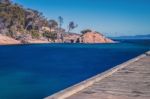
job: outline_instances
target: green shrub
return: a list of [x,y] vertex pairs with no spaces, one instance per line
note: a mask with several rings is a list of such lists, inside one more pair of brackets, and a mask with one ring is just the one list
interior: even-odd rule
[[47,32],[43,33],[43,36],[47,38],[49,42],[50,38],[53,42],[54,41],[57,39],[57,33],[55,32]]
[[81,33],[84,34],[88,32],[92,32],[92,30],[88,29],[84,29],[86,30],[82,30]]
[[33,39],[38,39],[40,36],[37,30],[31,30],[31,35]]

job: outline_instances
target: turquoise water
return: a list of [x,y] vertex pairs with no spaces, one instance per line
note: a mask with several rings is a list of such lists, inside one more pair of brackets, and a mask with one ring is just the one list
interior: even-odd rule
[[88,78],[105,71],[119,64],[137,56],[146,51],[150,50],[150,40],[121,40],[121,43],[111,44],[46,44],[24,45],[18,45],[4,46],[0,46],[0,99],[41,99],[45,97],[61,90],[75,84],[80,82]]

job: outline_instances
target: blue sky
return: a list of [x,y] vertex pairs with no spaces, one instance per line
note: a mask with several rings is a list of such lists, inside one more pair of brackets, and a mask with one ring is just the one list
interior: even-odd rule
[[81,30],[89,28],[103,33],[104,34],[108,36],[132,35],[139,35],[150,34],[150,0],[12,0],[16,3],[18,3],[22,5],[26,8],[30,8],[35,9],[41,12],[49,19],[53,19],[57,20],[58,16],[62,16],[64,18],[64,22],[63,27],[67,29],[67,24],[71,21],[73,21],[79,25],[73,32],[80,32]]

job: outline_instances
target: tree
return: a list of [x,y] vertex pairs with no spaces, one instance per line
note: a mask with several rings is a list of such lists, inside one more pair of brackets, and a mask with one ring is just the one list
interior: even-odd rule
[[84,34],[88,32],[92,32],[92,30],[88,29],[84,29],[86,30],[82,30],[81,33]]
[[75,26],[75,24],[72,20],[69,24],[68,29],[68,33],[72,30],[76,28],[77,27],[78,27],[77,23]]
[[[59,26],[57,33],[59,33],[57,35],[57,39],[61,39],[63,43],[63,38],[62,27],[63,21],[63,17],[59,16],[58,18]],[[61,34],[61,38],[60,36]]]
[[59,33],[61,30],[63,22],[63,18],[60,16],[58,17],[59,25]]
[[50,40],[51,39],[54,43],[57,38],[57,33],[55,32],[50,32],[46,31],[48,32],[43,33],[43,36],[47,38],[49,42]]
[[40,36],[37,30],[31,30],[30,33],[31,31],[31,35],[33,39],[38,39]]
[[27,21],[26,19],[26,23],[25,30],[28,30],[31,25],[32,27],[33,23],[32,19],[28,19]]
[[0,19],[0,30],[5,28],[5,25],[3,21],[4,20],[1,16]]
[[9,29],[9,32],[5,34],[8,36],[12,38],[15,38],[16,40],[16,27],[15,26],[11,26]]
[[54,28],[58,26],[58,23],[54,20],[49,20],[49,22],[50,32],[53,32],[51,31],[52,29],[53,28]]

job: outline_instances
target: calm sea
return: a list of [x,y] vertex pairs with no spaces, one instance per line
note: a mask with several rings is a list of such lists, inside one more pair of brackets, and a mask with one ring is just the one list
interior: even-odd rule
[[75,84],[80,82],[88,78],[105,71],[119,64],[137,56],[141,54],[146,51],[150,50],[150,40],[120,40],[120,43],[112,44],[45,44],[23,45],[0,46],[0,99],[41,99],[45,97],[61,90]]

